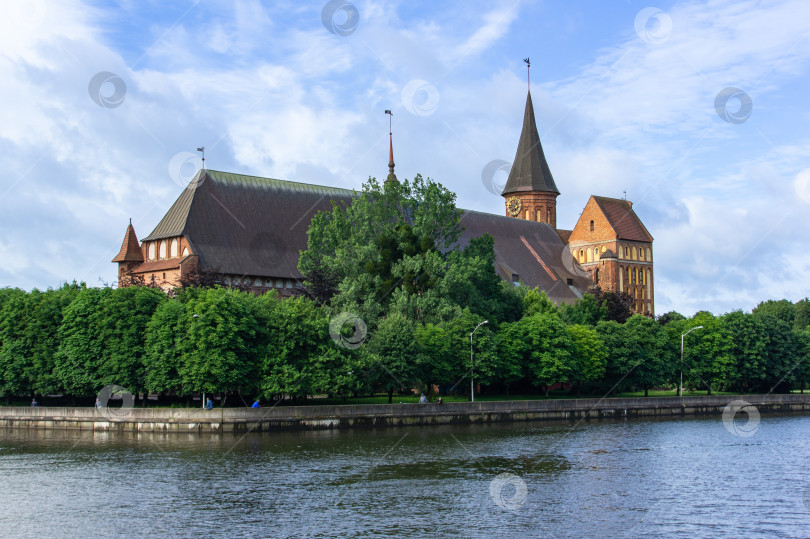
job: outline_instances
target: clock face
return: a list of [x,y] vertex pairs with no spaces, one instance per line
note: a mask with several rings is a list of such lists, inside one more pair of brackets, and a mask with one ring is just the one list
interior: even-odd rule
[[520,211],[521,207],[521,201],[517,197],[513,196],[507,200],[507,209],[509,214],[514,217],[518,215]]

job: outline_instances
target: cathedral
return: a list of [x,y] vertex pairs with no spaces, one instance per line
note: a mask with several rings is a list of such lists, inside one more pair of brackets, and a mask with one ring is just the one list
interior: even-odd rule
[[[305,293],[302,274],[297,270],[299,252],[307,248],[307,229],[312,218],[318,211],[331,211],[332,202],[349,203],[354,195],[352,190],[203,169],[199,171],[150,234],[139,241],[131,221],[127,227],[121,249],[112,262],[118,264],[118,286],[150,282],[168,290],[179,285],[184,276],[206,270],[222,276],[223,284],[245,288],[260,293],[275,288],[283,297]],[[515,158],[502,194],[505,200],[505,216],[463,209],[459,247],[464,248],[471,239],[487,233],[494,237],[495,271],[505,281],[542,290],[556,303],[573,302],[598,286],[604,291],[627,292],[634,298],[634,312],[654,316],[652,237],[638,217],[630,200],[591,196],[573,230],[557,229],[556,199],[559,194],[541,145],[529,92]],[[394,177],[393,146],[389,147],[389,178]]]

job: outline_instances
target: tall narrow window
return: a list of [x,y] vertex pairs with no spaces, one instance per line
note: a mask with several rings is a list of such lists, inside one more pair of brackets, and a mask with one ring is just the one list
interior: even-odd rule
[[546,222],[549,224],[553,223],[552,222],[551,215],[551,211],[552,210],[548,209],[546,211]]
[[541,209],[537,209],[536,212],[536,218],[537,222],[542,222],[542,211]]
[[595,271],[594,275],[594,279],[597,284],[599,284],[600,280],[600,272],[598,268]]
[[624,290],[624,268],[620,267],[619,270],[619,292],[623,292]]
[[162,241],[160,242],[159,251],[159,256],[161,259],[165,259],[167,254],[167,246],[166,241]]
[[585,263],[585,257],[584,250],[580,250],[579,253],[579,260],[580,264]]
[[148,259],[150,260],[154,260],[155,258],[155,246],[154,242],[150,242],[148,248]]
[[635,268],[630,268],[631,281],[631,284],[636,284],[637,280],[637,273]]
[[174,258],[178,256],[178,240],[175,238],[171,240],[170,249],[170,258]]
[[590,230],[592,233],[595,229],[595,225],[593,220],[591,220],[590,223]]

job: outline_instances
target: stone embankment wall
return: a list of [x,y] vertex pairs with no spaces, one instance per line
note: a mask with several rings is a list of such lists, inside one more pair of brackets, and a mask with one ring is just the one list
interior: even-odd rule
[[111,409],[58,407],[0,407],[0,428],[108,430],[156,432],[231,432],[327,429],[427,425],[486,423],[540,420],[568,420],[643,417],[670,417],[707,414],[722,414],[731,402],[739,409],[740,401],[755,407],[759,413],[780,412],[810,412],[810,394],[754,395],[669,398],[625,398],[424,404],[317,406],[278,406],[255,409],[245,408],[217,408],[213,410],[153,408]]

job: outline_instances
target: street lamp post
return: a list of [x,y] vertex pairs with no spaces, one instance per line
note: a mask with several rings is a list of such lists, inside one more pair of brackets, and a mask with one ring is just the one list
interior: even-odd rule
[[470,336],[470,341],[471,363],[471,402],[474,402],[474,370],[473,347],[473,335],[481,325],[488,324],[488,320],[484,320],[483,322],[479,323],[471,333]]
[[683,398],[683,369],[684,347],[684,337],[693,331],[697,329],[702,329],[704,326],[695,326],[685,333],[681,335],[681,358],[680,377],[679,396]]

